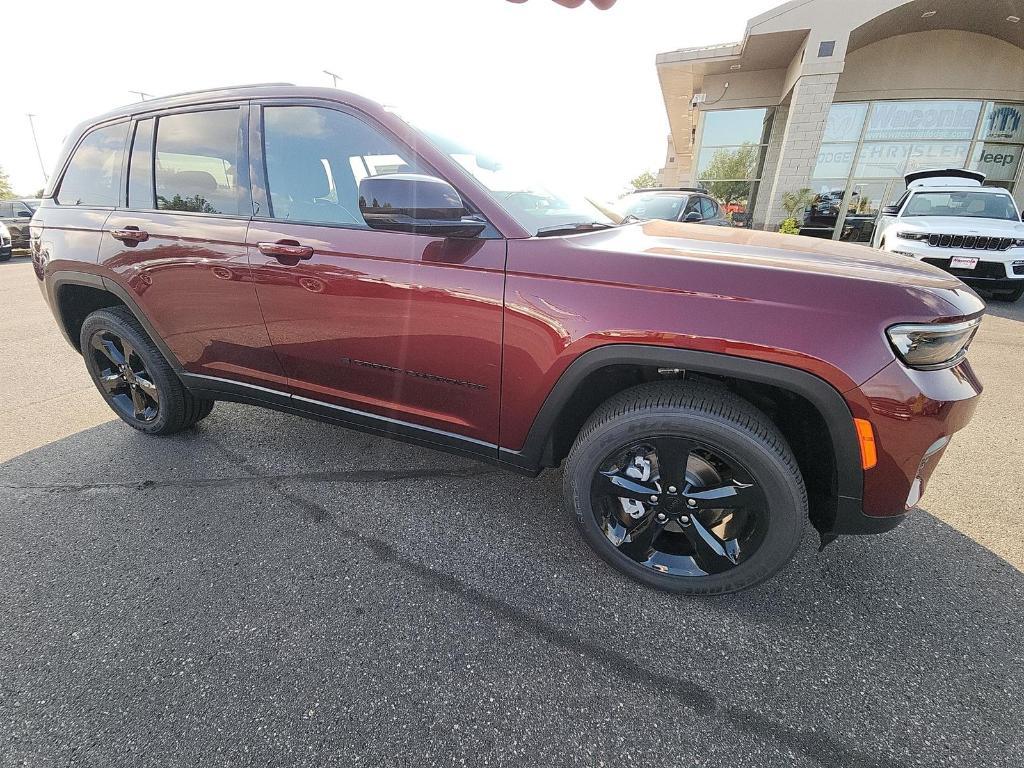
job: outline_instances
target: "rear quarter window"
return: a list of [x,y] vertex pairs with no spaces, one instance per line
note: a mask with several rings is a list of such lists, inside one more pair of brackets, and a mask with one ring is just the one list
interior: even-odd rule
[[76,148],[62,178],[56,197],[57,204],[64,206],[84,206],[113,207],[117,201],[122,160],[128,124],[124,122],[99,128],[89,133]]

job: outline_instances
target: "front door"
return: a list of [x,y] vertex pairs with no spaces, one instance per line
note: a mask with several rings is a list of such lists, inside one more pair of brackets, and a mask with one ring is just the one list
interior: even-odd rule
[[149,319],[162,339],[187,372],[285,389],[286,380],[266,332],[246,256],[245,237],[251,210],[245,149],[246,109],[236,105],[197,111],[166,114],[140,120],[135,124],[127,174],[127,202],[107,218],[100,247],[100,263],[111,270]]
[[295,396],[377,417],[409,423],[489,443],[497,443],[505,242],[499,238],[456,239],[369,229],[359,211],[358,180],[366,176],[392,172],[428,172],[405,145],[362,118],[332,106],[266,104],[253,117],[253,147],[264,146],[265,154],[253,163],[254,186],[265,189],[264,209],[251,223],[247,238],[249,258],[267,328]]

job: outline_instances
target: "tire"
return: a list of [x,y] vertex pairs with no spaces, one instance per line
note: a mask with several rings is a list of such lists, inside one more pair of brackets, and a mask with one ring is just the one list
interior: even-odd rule
[[6,254],[0,254],[0,263],[5,262],[11,260],[13,254],[12,253],[8,253]]
[[[563,481],[566,500],[575,513],[582,536],[602,558],[629,577],[660,590],[696,595],[709,595],[740,591],[769,579],[790,560],[799,545],[808,519],[807,496],[801,473],[784,437],[766,416],[748,402],[719,387],[685,382],[660,382],[633,387],[607,400],[584,424],[567,458]],[[665,510],[671,518],[654,544],[670,550],[671,554],[654,553],[646,562],[623,554],[637,528],[623,528],[625,518],[616,505],[628,503],[603,494],[602,476],[622,477],[621,472],[599,471],[607,457],[620,455],[621,446],[654,444],[659,457],[662,445],[688,444],[683,464],[686,481],[685,490],[661,487],[662,460],[658,457],[660,504],[677,505],[652,507],[641,521],[645,523],[656,510]],[[742,498],[755,491],[760,494],[750,508],[764,509],[748,516],[745,524],[761,538],[740,539],[715,536],[717,542],[731,547],[728,562],[715,552],[697,557],[702,538],[694,536],[694,527],[704,540],[713,521],[725,519],[723,526],[732,525],[743,512],[742,507],[723,519],[721,510],[698,509],[687,520],[680,496],[700,495],[701,485],[690,483],[694,456],[704,464],[732,473],[732,482],[712,481]],[[720,504],[732,499],[693,501],[687,497],[685,504]],[[627,531],[631,535],[617,545],[615,531]],[[698,514],[717,516],[697,527]],[[678,554],[693,546],[693,555]],[[723,567],[704,568],[708,561]],[[670,532],[673,538],[666,544],[661,543]]]
[[[86,318],[81,329],[80,346],[89,374],[101,395],[116,414],[131,427],[150,435],[169,435],[190,427],[211,413],[215,401],[196,398],[185,387],[130,310],[122,306],[95,311]],[[128,370],[123,367],[126,348],[130,348],[127,359]],[[140,401],[146,408],[137,407]]]
[[992,295],[992,298],[998,300],[1012,303],[1018,301],[1024,294],[1024,286],[1021,287],[1009,292],[997,292]]

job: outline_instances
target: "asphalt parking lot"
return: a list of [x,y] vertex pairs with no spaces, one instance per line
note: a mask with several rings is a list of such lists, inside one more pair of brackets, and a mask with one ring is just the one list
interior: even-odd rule
[[1,346],[8,361],[0,378],[0,675],[0,766],[251,765],[795,766],[1024,766],[1024,574],[1024,396],[1019,361],[1024,353],[1024,305],[994,305],[971,354],[987,388],[976,419],[954,442],[918,513],[886,537],[841,540],[819,554],[809,531],[796,561],[768,585],[739,595],[699,600],[662,595],[625,580],[599,562],[576,535],[555,471],[533,481],[465,460],[285,415],[222,402],[196,430],[166,439],[149,439],[110,419],[76,356],[59,337],[24,258],[0,266]]

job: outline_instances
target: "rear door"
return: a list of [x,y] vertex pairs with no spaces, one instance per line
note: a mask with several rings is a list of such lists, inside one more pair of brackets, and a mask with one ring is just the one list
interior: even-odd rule
[[130,293],[173,354],[190,373],[280,388],[287,386],[263,322],[246,257],[245,237],[251,212],[247,158],[247,105],[235,103],[165,112],[135,120],[121,205],[107,220],[100,250],[100,261]]
[[[253,153],[254,197],[259,211],[248,232],[249,257],[268,331],[296,396],[378,417],[397,420],[490,443],[497,443],[505,242],[497,233],[468,240],[369,229],[359,210],[358,181],[365,176],[398,171],[436,174],[418,159],[416,153],[366,116],[335,104],[266,102],[259,113],[253,104],[253,147],[264,146],[265,155]],[[295,247],[300,257],[280,252]]]

